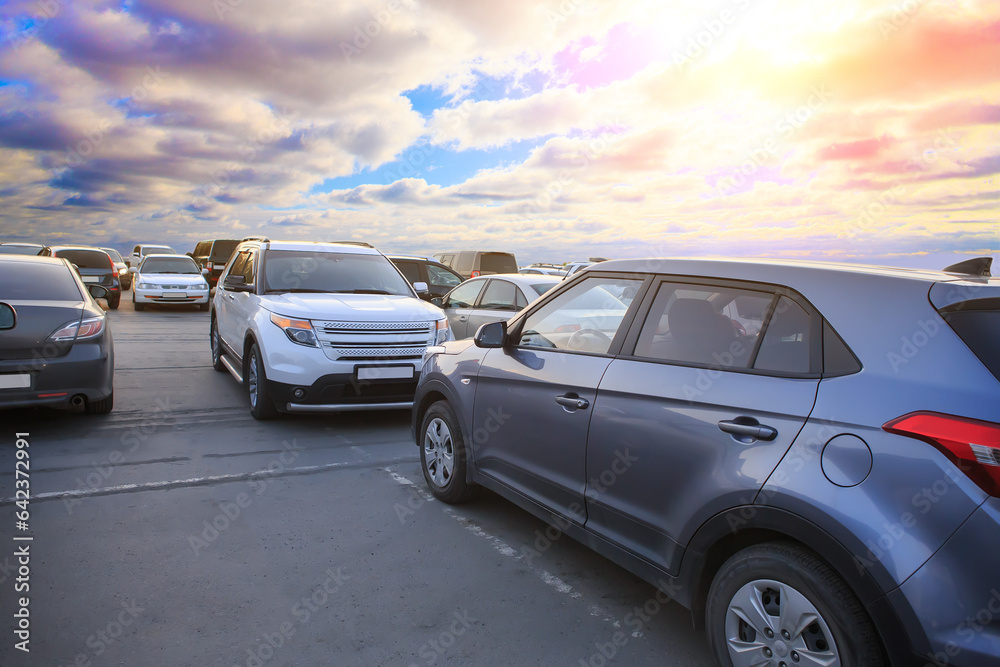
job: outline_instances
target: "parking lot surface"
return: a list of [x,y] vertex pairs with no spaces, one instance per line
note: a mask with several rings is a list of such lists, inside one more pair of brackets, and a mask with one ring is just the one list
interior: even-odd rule
[[[104,417],[43,410],[1,412],[0,480],[2,484],[0,578],[2,617],[12,619],[16,596],[30,595],[30,654],[17,650],[8,620],[0,650],[1,665],[394,665],[493,664],[702,666],[712,664],[702,632],[693,630],[689,613],[640,580],[505,501],[487,493],[472,504],[452,508],[433,500],[425,488],[406,412],[284,417],[266,424],[250,418],[243,390],[228,373],[216,373],[210,366],[208,313],[152,307],[136,314],[126,294],[119,310],[110,312],[116,352],[115,411]],[[14,440],[19,432],[30,442],[31,490],[29,541],[14,542]],[[19,568],[15,549],[30,544],[30,591],[15,593]]]

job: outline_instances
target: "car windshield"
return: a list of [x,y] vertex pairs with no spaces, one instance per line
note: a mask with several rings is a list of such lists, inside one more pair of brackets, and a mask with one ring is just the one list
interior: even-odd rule
[[159,258],[153,257],[145,260],[140,267],[140,272],[146,274],[200,274],[200,270],[192,259],[186,257],[168,258]]
[[55,256],[67,259],[74,264],[80,269],[111,269],[111,264],[110,259],[106,253],[99,250],[76,249],[55,250]]
[[381,255],[326,252],[310,252],[271,250],[266,255],[264,266],[266,291],[275,293],[296,292],[379,294],[413,296],[410,286],[388,259]]
[[64,265],[45,262],[27,261],[0,261],[0,301],[81,301],[83,297],[73,276]]
[[109,254],[114,262],[119,263],[124,263],[124,261],[120,254],[116,250],[109,248],[102,248],[100,249]]
[[33,255],[37,255],[41,248],[35,246],[17,245],[0,245],[0,254],[10,254]]
[[176,254],[176,252],[173,248],[166,246],[143,246],[141,255],[160,254]]

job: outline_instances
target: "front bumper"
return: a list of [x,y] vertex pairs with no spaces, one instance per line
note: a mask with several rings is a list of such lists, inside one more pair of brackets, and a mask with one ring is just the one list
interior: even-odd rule
[[136,303],[151,304],[177,305],[206,304],[209,300],[209,290],[197,291],[192,290],[184,292],[185,296],[181,297],[175,296],[166,296],[164,295],[178,290],[142,289],[136,288],[134,291]]
[[24,389],[0,389],[0,408],[11,408],[33,406],[47,406],[61,408],[68,408],[73,397],[81,394],[89,401],[103,400],[112,394],[113,386],[114,362],[110,334],[105,333],[105,342],[83,342],[74,344],[65,356],[32,360],[0,361],[0,373],[27,373],[31,375],[31,386]]
[[[286,383],[268,380],[268,393],[279,410],[291,412],[335,412],[339,411],[409,409],[412,405],[418,377],[408,380],[358,380],[354,373],[324,375],[308,385]],[[296,389],[301,392],[301,396],[295,396]]]

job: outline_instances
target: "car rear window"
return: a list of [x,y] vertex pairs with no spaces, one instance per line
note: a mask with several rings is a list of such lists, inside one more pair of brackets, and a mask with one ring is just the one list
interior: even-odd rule
[[214,262],[224,262],[228,260],[240,242],[236,240],[216,240],[212,247],[210,260]]
[[114,261],[118,263],[125,263],[121,256],[116,250],[112,249],[106,249],[102,248],[112,259]]
[[479,270],[484,273],[518,273],[518,268],[514,256],[507,253],[482,253],[480,260],[480,265]]
[[64,265],[28,262],[2,262],[0,266],[0,300],[9,301],[31,300],[36,301],[82,301],[82,294],[73,276]]
[[109,256],[102,251],[92,250],[79,250],[71,249],[56,251],[55,255],[68,260],[77,266],[81,269],[111,269],[111,264]]
[[982,362],[999,381],[1000,379],[1000,307],[987,309],[969,309],[957,310],[941,313],[945,320],[969,348]]

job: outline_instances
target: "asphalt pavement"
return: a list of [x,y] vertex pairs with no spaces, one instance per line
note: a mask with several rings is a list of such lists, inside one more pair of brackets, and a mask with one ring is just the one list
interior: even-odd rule
[[[228,373],[215,372],[210,365],[208,312],[150,307],[136,314],[126,293],[119,310],[109,311],[116,352],[115,409],[109,416],[91,416],[48,410],[0,411],[0,665],[315,666],[324,665],[661,665],[685,667],[712,665],[703,632],[693,630],[690,614],[630,574],[492,493],[461,507],[447,507],[427,494],[405,412],[283,417],[272,422],[257,422],[249,415],[245,393]],[[15,523],[16,434],[28,443],[31,493],[26,531]]]

